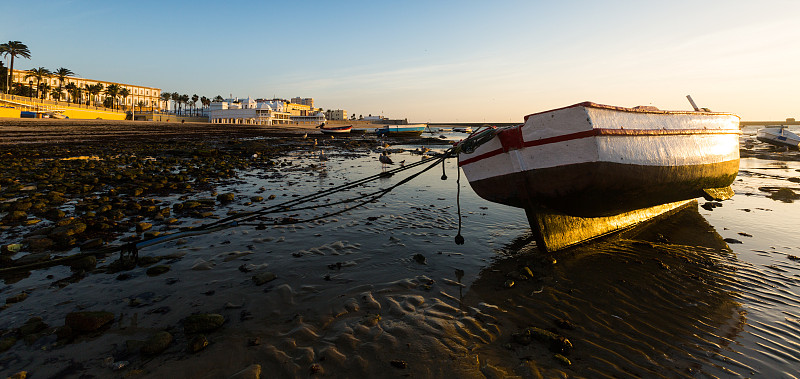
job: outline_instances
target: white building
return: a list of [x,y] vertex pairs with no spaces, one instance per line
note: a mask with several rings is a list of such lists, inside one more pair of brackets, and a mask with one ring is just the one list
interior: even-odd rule
[[227,99],[221,102],[212,102],[210,106],[209,119],[211,123],[230,124],[264,125],[268,126],[286,124],[290,124],[290,114],[284,110],[282,105],[277,104],[270,101],[256,101],[248,97],[247,99]]

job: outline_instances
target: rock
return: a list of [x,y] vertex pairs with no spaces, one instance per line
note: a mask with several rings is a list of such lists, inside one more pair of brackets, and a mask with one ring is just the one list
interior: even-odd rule
[[81,270],[88,271],[92,270],[96,267],[97,261],[96,257],[92,255],[88,255],[79,259],[71,261],[69,265],[71,269],[76,271]]
[[101,238],[96,238],[85,241],[80,247],[80,251],[92,250],[96,249],[104,245],[104,240]]
[[567,355],[571,352],[573,347],[571,343],[568,339],[560,335],[550,339],[550,347],[549,345],[550,351],[558,354]]
[[223,316],[218,314],[195,314],[197,315],[192,315],[183,320],[184,330],[185,334],[190,334],[211,332],[221,327],[225,320]]
[[256,202],[262,202],[264,198],[261,196],[254,196],[250,197],[251,202],[255,203]]
[[152,277],[153,276],[157,276],[165,273],[169,271],[170,270],[169,266],[161,265],[157,265],[159,266],[154,266],[149,268],[146,272],[147,275]]
[[28,245],[29,249],[33,251],[40,251],[45,250],[51,247],[55,244],[53,240],[45,236],[32,236],[25,239],[25,241]]
[[164,331],[160,331],[151,336],[149,339],[145,341],[140,350],[142,354],[147,355],[156,355],[161,353],[166,350],[169,345],[173,340],[173,336],[168,332]]
[[4,218],[4,220],[11,222],[23,220],[27,218],[27,213],[24,211],[10,211]]
[[137,233],[141,233],[150,229],[151,227],[152,229],[152,224],[144,222],[141,222],[136,225],[136,229]]
[[771,199],[789,203],[793,202],[795,200],[800,199],[800,195],[796,194],[792,189],[788,188],[780,188],[769,195]]
[[229,379],[261,379],[261,366],[258,364],[253,364],[231,376]]
[[71,328],[74,332],[85,333],[97,331],[114,320],[114,314],[110,312],[98,311],[83,311],[81,312],[73,312],[66,315],[65,321],[65,325]]
[[423,255],[418,253],[414,255],[413,258],[418,264],[426,264],[426,257]]
[[742,244],[743,242],[737,239],[731,238],[725,238],[723,239],[726,243],[731,244]]
[[4,352],[11,348],[17,342],[17,338],[12,336],[5,336],[7,337],[0,338],[0,352]]
[[220,202],[223,203],[229,203],[233,201],[234,201],[235,197],[234,193],[226,193],[222,194],[219,194],[216,199]]
[[18,294],[7,298],[6,299],[6,304],[12,304],[21,302],[25,300],[28,296],[27,292],[22,292]]
[[19,333],[21,337],[23,337],[37,333],[38,333],[48,328],[48,324],[44,323],[42,318],[37,316],[31,318],[24,324],[19,329]]
[[13,243],[11,244],[7,244],[0,247],[0,253],[5,254],[14,254],[20,251],[22,247],[22,244],[17,243]]
[[392,366],[399,369],[403,369],[407,368],[407,363],[403,360],[393,360],[389,362]]
[[270,272],[263,272],[265,273],[260,273],[252,277],[253,282],[258,286],[262,285],[276,279],[276,275],[274,273]]
[[147,267],[154,264],[159,262],[162,258],[161,257],[151,256],[140,256],[138,261],[138,265],[141,267]]
[[208,346],[209,342],[207,338],[203,335],[196,335],[189,340],[188,347],[188,351],[191,353],[196,353],[202,350]]

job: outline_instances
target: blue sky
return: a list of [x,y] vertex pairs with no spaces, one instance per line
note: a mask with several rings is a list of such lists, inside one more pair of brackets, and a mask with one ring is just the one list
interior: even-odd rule
[[20,40],[31,49],[32,60],[17,59],[15,69],[67,67],[82,77],[157,87],[167,91],[205,96],[314,97],[315,105],[327,109],[345,109],[351,114],[377,114],[419,122],[517,122],[526,114],[586,101],[624,106],[653,105],[663,109],[690,109],[684,95],[691,94],[700,106],[739,114],[745,120],[800,118],[800,68],[800,29],[796,21],[800,13],[800,1],[698,1],[368,1],[242,2],[97,1],[29,1],[1,5],[0,41]]

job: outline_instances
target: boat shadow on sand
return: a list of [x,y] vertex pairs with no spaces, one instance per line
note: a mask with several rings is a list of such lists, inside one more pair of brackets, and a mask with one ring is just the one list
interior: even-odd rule
[[539,253],[531,236],[520,237],[500,251],[501,256],[495,263],[483,270],[463,297],[465,307],[488,302],[500,308],[498,323],[503,331],[495,341],[479,349],[480,356],[496,367],[513,368],[514,374],[526,377],[553,377],[565,374],[583,376],[662,376],[729,375],[731,371],[749,373],[751,368],[719,356],[741,331],[745,322],[745,312],[737,302],[730,284],[735,270],[729,263],[736,260],[734,253],[693,205],[672,216],[604,239],[551,254]]

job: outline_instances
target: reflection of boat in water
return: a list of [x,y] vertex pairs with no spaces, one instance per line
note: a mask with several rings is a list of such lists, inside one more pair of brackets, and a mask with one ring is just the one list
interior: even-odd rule
[[686,201],[701,196],[723,199],[733,195],[729,186],[737,175],[739,163],[739,117],[731,114],[702,111],[663,111],[650,107],[625,108],[586,102],[526,116],[524,124],[477,132],[460,144],[459,164],[476,193],[487,200],[525,209],[532,229],[538,237],[540,249],[555,250],[612,232],[684,206]]
[[374,129],[378,136],[405,137],[409,137],[420,136],[423,132],[427,126],[427,124],[407,124],[405,125],[387,125],[381,128]]
[[[725,242],[699,213],[696,204],[667,219],[627,231],[627,235],[569,249],[554,262],[551,255],[530,253],[535,248],[521,239],[510,242],[491,265],[482,269],[463,297],[463,309],[481,306],[489,310],[486,317],[501,329],[501,335],[508,336],[475,350],[476,354],[500,367],[519,368],[521,359],[530,360],[532,364],[515,373],[523,377],[568,377],[562,373],[580,373],[580,377],[683,377],[690,371],[693,376],[725,377],[725,371],[741,369],[722,356],[741,331],[738,324],[746,321],[734,293],[727,288],[729,281],[736,276],[736,270],[718,262],[730,259],[730,251]],[[550,331],[571,341],[575,348],[566,356],[573,364],[565,369],[554,356],[548,343],[534,340],[527,344],[511,337],[529,327]]]
[[798,151],[800,144],[800,136],[788,130],[786,126],[781,125],[779,126],[767,126],[757,131],[757,140],[779,146],[785,146]]
[[352,125],[340,126],[327,126],[325,124],[318,126],[322,132],[324,134],[347,134],[351,133]]

